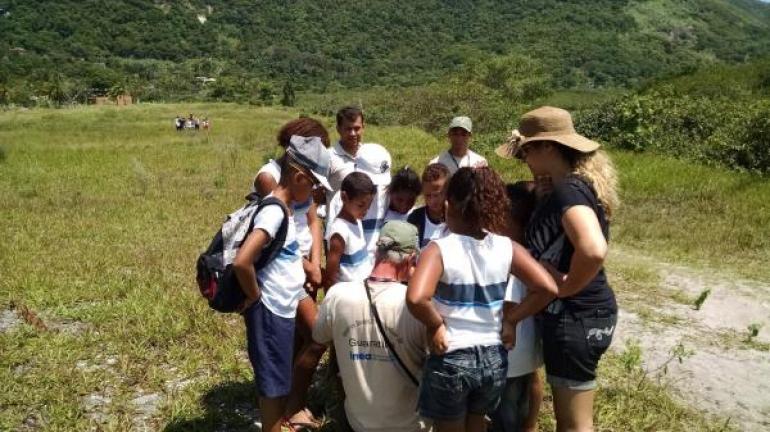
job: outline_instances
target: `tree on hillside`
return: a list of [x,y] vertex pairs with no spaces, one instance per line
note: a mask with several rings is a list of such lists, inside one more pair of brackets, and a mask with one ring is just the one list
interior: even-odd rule
[[259,85],[257,97],[260,104],[265,105],[272,105],[275,96],[275,92],[271,84],[267,83],[262,83]]
[[284,85],[282,90],[283,96],[281,100],[281,105],[289,107],[294,106],[296,101],[296,96],[292,85],[290,80],[287,80]]

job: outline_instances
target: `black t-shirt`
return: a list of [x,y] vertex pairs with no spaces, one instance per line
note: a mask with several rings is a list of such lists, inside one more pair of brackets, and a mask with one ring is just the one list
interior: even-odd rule
[[[609,225],[603,208],[600,204],[592,187],[584,180],[576,176],[570,176],[555,186],[554,191],[537,204],[525,232],[525,242],[528,249],[536,259],[551,262],[561,273],[568,273],[574,249],[562,225],[562,217],[569,208],[578,205],[584,205],[593,209],[596,214],[605,238],[609,242]],[[596,308],[606,308],[616,311],[617,307],[614,294],[609,285],[603,267],[593,280],[583,289],[573,296],[561,299],[568,308],[575,311],[583,311]]]

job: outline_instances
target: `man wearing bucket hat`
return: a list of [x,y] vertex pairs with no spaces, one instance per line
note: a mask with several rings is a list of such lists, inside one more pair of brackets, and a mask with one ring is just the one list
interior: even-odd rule
[[552,388],[558,430],[593,430],[592,410],[596,384],[596,371],[599,360],[610,344],[617,320],[617,307],[614,294],[608,283],[603,267],[608,248],[609,226],[612,215],[618,204],[616,175],[613,165],[598,143],[577,133],[568,111],[552,107],[541,107],[523,115],[517,128],[522,138],[510,140],[495,151],[504,158],[516,157],[528,165],[541,193],[532,218],[525,231],[525,243],[532,254],[550,270],[559,288],[558,296],[539,315],[547,380]]
[[319,344],[333,344],[346,397],[345,410],[349,424],[356,431],[397,431],[410,432],[427,430],[425,422],[420,419],[415,410],[419,394],[417,380],[426,355],[427,335],[424,326],[408,312],[405,301],[407,281],[414,267],[418,248],[417,229],[411,224],[401,221],[391,221],[385,224],[376,245],[375,264],[370,276],[364,281],[341,282],[335,285],[321,303],[312,338]]
[[453,118],[449,125],[448,132],[448,139],[450,144],[450,148],[442,152],[428,163],[440,163],[446,166],[449,170],[450,174],[454,174],[460,167],[473,167],[486,166],[487,162],[484,157],[472,151],[469,147],[472,136],[472,122],[470,118],[466,116],[459,116]]

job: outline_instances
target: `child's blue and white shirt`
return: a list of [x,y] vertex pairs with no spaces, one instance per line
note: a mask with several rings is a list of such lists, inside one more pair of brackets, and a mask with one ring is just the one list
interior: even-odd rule
[[[302,257],[297,239],[297,232],[294,220],[290,217],[288,223],[287,235],[283,246],[277,256],[257,273],[258,284],[261,290],[261,301],[273,314],[286,318],[295,318],[297,305],[304,292],[305,273],[303,268]],[[261,229],[265,231],[272,241],[275,237],[284,217],[283,210],[275,205],[270,205],[263,208],[256,216],[254,220],[254,230]]]
[[[375,195],[366,214],[361,222],[368,251],[372,254],[376,253],[376,244],[385,221],[385,216],[389,203],[387,190],[387,186],[377,186],[377,190]],[[330,237],[329,232],[332,225],[342,207],[341,191],[338,191],[334,196],[327,207],[328,213],[326,239]]]
[[[305,203],[292,203],[293,215],[297,230],[298,241],[302,255],[309,257],[313,239],[308,223],[307,215],[312,203],[312,196]],[[281,168],[279,163],[272,158],[268,163],[262,166],[255,177],[255,180],[261,173],[267,173],[273,177],[276,183],[280,182],[281,174]]]
[[512,241],[506,237],[489,233],[481,240],[449,232],[445,237],[432,241],[439,247],[444,269],[436,288],[433,303],[439,313],[443,317],[447,331],[448,351],[475,346],[488,346],[501,344],[502,309],[509,277],[513,253]]
[[345,248],[340,259],[340,267],[337,282],[362,281],[368,277],[373,267],[373,255],[368,251],[361,220],[355,223],[351,223],[342,218],[338,217],[332,223],[327,238],[328,242],[334,234],[338,234],[345,243]]

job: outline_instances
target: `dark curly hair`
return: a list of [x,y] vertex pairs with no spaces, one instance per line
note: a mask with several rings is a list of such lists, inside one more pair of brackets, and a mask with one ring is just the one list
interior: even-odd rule
[[480,228],[496,234],[507,235],[510,224],[510,203],[501,177],[492,169],[488,167],[473,168],[462,167],[451,177],[447,191],[447,198],[453,207],[457,208],[464,220]]
[[421,193],[422,187],[420,179],[417,173],[407,165],[396,172],[393,176],[390,184],[387,190],[391,193],[403,192],[404,191],[410,192],[417,196]]

